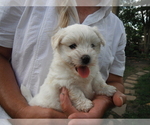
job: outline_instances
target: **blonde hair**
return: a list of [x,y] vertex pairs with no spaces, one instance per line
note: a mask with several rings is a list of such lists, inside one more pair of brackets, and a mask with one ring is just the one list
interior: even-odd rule
[[72,0],[56,0],[57,2],[58,7],[57,5],[58,17],[58,27],[62,28],[67,27],[70,21],[70,18],[73,17],[77,22],[77,17],[75,11],[72,9],[74,9],[73,5],[74,6],[72,2]]

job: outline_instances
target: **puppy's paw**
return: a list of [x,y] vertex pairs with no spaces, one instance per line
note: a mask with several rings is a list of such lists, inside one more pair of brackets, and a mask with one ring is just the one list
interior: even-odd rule
[[77,110],[85,112],[88,112],[93,106],[93,105],[92,101],[91,101],[87,99],[84,99],[81,101],[75,106]]
[[116,88],[114,86],[106,85],[105,87],[98,92],[98,94],[100,94],[108,96],[114,96],[112,95],[116,92]]
[[109,86],[108,84],[106,94],[108,96],[114,96],[112,95],[116,92],[116,88],[113,86]]

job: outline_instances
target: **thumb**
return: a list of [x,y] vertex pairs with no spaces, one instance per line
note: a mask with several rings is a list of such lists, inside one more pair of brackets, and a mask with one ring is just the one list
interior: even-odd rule
[[118,91],[114,94],[113,98],[113,101],[115,105],[116,106],[120,107],[124,104],[126,103],[126,95],[119,91]]

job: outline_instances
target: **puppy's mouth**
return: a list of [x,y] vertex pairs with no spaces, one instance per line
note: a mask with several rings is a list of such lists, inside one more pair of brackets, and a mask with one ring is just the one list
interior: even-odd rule
[[87,78],[89,76],[90,72],[89,67],[87,66],[79,66],[74,68],[76,69],[76,70],[80,76],[80,77],[85,78]]

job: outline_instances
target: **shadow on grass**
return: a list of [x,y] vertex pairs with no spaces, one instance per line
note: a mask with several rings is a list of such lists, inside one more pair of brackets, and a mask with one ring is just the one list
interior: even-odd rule
[[146,69],[150,70],[148,68],[150,65],[150,59],[147,59],[143,58],[145,59],[142,58],[128,57],[126,59],[125,69],[124,76],[124,80],[129,76],[134,74],[142,70],[148,70]]
[[[142,76],[138,79],[138,82],[135,86],[135,91],[137,99],[133,101],[129,101],[128,104],[129,102],[126,113],[123,116],[123,118],[150,118],[150,72],[149,73]],[[146,69],[150,71],[150,66]]]

